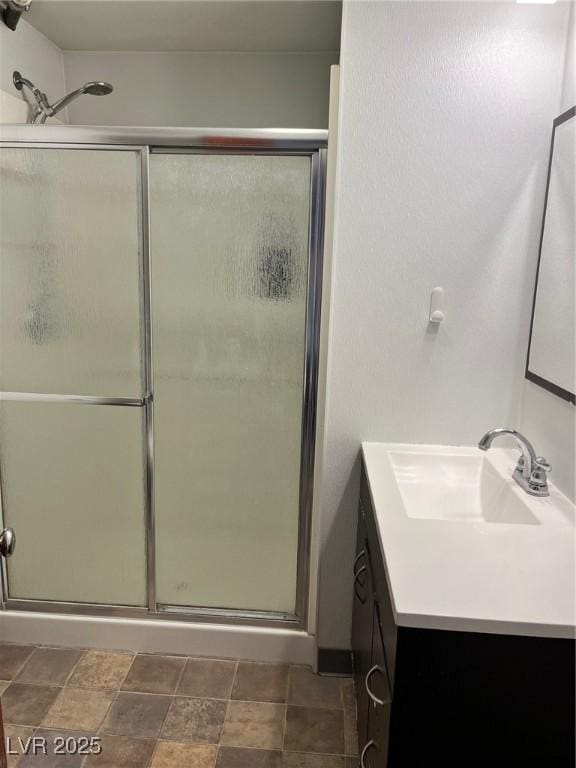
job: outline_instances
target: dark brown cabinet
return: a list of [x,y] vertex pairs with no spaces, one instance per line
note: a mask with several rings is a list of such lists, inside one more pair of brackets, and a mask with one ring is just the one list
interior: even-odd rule
[[362,768],[509,768],[518,764],[525,768],[575,768],[574,710],[575,690],[575,644],[573,640],[430,629],[396,626],[366,474],[363,468],[360,497],[356,559],[352,576],[354,597],[352,641]]
[[364,682],[371,666],[372,660],[372,646],[374,615],[374,606],[373,591],[369,568],[366,539],[366,533],[364,511],[361,503],[359,515],[357,549],[353,574],[354,583],[353,622],[354,673],[357,696],[357,713],[359,733],[366,734],[368,726],[369,698],[364,686]]
[[359,512],[357,547],[353,576],[354,580],[353,626],[354,672],[357,696],[358,730],[363,751],[362,760],[365,767],[386,766],[391,703],[391,679],[385,652],[382,627],[382,609],[379,603],[375,577],[374,557],[371,553],[370,530],[372,523],[369,501],[366,496],[367,489],[363,483]]

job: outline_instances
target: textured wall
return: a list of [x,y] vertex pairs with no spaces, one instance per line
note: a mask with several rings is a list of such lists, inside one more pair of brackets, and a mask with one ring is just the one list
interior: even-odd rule
[[87,80],[103,79],[115,84],[115,93],[104,98],[83,98],[69,106],[70,122],[78,124],[114,125],[253,127],[287,127],[326,128],[328,123],[328,110],[330,65],[338,62],[338,53],[267,54],[263,53],[208,53],[66,52],[65,57],[66,77],[70,89]]
[[[574,406],[529,381],[523,380],[522,413],[520,423],[520,429],[533,440],[539,453],[544,454],[552,464],[552,481],[574,500],[576,496],[576,420]],[[560,114],[576,104],[576,37],[575,33],[576,7],[571,4],[571,21],[569,25],[561,97],[554,116]],[[539,213],[541,218],[544,195],[544,187],[540,191],[541,206]],[[552,116],[549,121],[549,132],[551,132]]]
[[[360,441],[371,440],[474,444],[487,429],[496,425],[518,426],[533,277],[537,255],[540,205],[545,176],[550,123],[560,97],[569,6],[544,6],[491,3],[347,2],[344,9],[341,60],[341,93],[331,340],[329,353],[326,451],[322,489],[322,552],[320,582],[319,642],[322,646],[345,647],[350,641],[351,571],[355,535]],[[427,319],[430,291],[436,284],[445,286],[447,321],[439,328],[429,328]]]

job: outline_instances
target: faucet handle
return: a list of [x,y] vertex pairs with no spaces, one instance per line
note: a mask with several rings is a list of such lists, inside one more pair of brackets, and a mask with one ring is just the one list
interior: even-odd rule
[[550,464],[545,457],[540,456],[535,460],[530,477],[529,484],[533,490],[547,491],[547,475],[552,469]]
[[536,471],[542,470],[545,472],[550,472],[552,469],[551,465],[545,457],[539,456],[541,457],[536,457],[534,469]]

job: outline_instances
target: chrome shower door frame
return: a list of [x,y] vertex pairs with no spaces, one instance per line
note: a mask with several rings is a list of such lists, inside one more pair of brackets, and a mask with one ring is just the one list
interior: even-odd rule
[[[141,607],[18,599],[10,599],[8,589],[8,576],[5,560],[1,566],[1,607],[5,609],[98,616],[108,616],[256,625],[307,630],[309,621],[310,543],[315,449],[322,272],[326,154],[328,132],[320,130],[244,129],[128,128],[14,125],[0,125],[0,147],[67,149],[131,150],[140,155],[140,314],[140,330],[143,397],[139,398],[103,398],[74,395],[52,395],[0,392],[0,399],[142,407],[143,416],[143,448],[145,499],[147,607]],[[295,614],[284,614],[260,611],[162,605],[157,603],[156,590],[154,480],[154,400],[153,395],[150,225],[149,156],[152,151],[212,154],[291,155],[311,157],[308,277],[305,328],[305,347],[303,381],[296,598]],[[0,467],[0,502],[2,480]]]

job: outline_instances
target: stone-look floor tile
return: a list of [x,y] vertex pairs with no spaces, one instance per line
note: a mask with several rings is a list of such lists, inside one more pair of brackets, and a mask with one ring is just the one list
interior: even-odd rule
[[282,768],[346,768],[345,763],[345,758],[341,756],[306,754],[298,753],[284,752],[283,759]]
[[200,698],[223,699],[229,700],[236,670],[236,662],[198,659],[188,659],[176,694]]
[[66,749],[66,740],[70,739],[79,744],[79,739],[90,739],[94,734],[74,731],[61,731],[38,729],[33,736],[38,739],[42,739],[46,746],[46,754],[31,751],[27,754],[22,756],[17,764],[17,768],[80,768],[85,759],[85,752],[75,749]]
[[217,746],[196,745],[174,742],[162,741],[158,741],[151,765],[151,768],[214,768],[216,759],[217,750]]
[[282,768],[282,755],[281,751],[257,750],[243,748],[225,747],[220,747],[216,764],[216,768]]
[[227,708],[227,702],[220,700],[199,699],[178,697],[173,697],[162,731],[161,738],[183,742],[187,741],[199,744],[218,744],[220,739]]
[[104,733],[136,737],[153,738],[158,736],[170,704],[171,698],[167,696],[120,692],[109,711],[103,727]]
[[134,658],[132,654],[113,652],[90,650],[85,652],[68,682],[70,686],[81,688],[109,690],[118,690],[122,684],[126,676]]
[[344,755],[344,734],[343,711],[334,709],[323,709],[315,707],[302,707],[288,706],[287,712],[284,745],[285,750],[289,751]]
[[360,768],[360,763],[358,759],[354,757],[347,757],[346,760],[345,764],[345,768]]
[[26,750],[30,742],[29,740],[32,736],[35,729],[31,727],[5,725],[5,732],[7,759],[7,764],[8,768],[14,768],[18,763],[22,755]]
[[49,728],[71,729],[81,731],[95,731],[99,729],[105,717],[113,698],[113,692],[93,691],[71,688],[63,688],[59,695],[44,718],[42,725]]
[[359,754],[358,730],[357,728],[356,713],[352,710],[344,710],[344,729],[345,751],[345,755],[356,756]]
[[285,705],[270,703],[251,703],[231,701],[229,707],[221,740],[221,745],[262,749],[281,749],[285,712]]
[[41,685],[64,685],[84,652],[76,650],[55,648],[36,648],[16,678],[17,682]]
[[146,768],[149,764],[156,743],[155,739],[133,738],[103,734],[100,738],[101,753],[88,755],[83,768]]
[[4,644],[0,644],[0,680],[12,680],[18,673],[34,650],[34,646],[24,645]]
[[285,665],[239,662],[231,698],[235,700],[277,703],[285,703],[287,695],[289,667]]
[[341,692],[343,709],[351,711],[356,711],[356,704],[354,680],[351,678],[341,678]]
[[45,716],[60,692],[60,688],[46,686],[26,685],[13,682],[6,690],[2,697],[2,705],[4,721],[6,723],[17,725],[38,726]]
[[6,688],[10,685],[10,681],[8,681],[0,680],[0,696]]
[[122,691],[129,691],[147,693],[170,694],[174,693],[186,661],[184,657],[175,657],[155,655],[139,655],[135,658],[122,686]]
[[341,678],[331,677],[323,677],[313,673],[310,669],[302,667],[292,667],[290,671],[290,680],[288,698],[288,703],[297,706],[331,708],[343,708],[340,688]]

